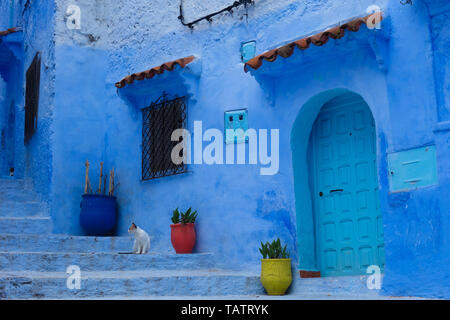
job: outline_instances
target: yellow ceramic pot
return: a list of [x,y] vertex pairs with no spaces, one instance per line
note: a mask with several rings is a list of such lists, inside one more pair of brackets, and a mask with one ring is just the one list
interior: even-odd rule
[[289,287],[292,282],[291,259],[261,259],[261,282],[264,287],[269,295],[283,295]]

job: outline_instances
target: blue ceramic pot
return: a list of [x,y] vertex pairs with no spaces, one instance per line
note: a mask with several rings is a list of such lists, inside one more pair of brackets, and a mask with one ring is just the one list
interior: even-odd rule
[[81,204],[80,223],[85,232],[89,235],[94,236],[103,236],[112,235],[116,228],[117,224],[117,211],[116,196],[111,196],[92,194],[83,194]]

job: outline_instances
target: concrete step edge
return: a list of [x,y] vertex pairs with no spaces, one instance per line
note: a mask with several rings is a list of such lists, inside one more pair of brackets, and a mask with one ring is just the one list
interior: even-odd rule
[[14,216],[0,216],[0,221],[3,220],[50,220],[51,222],[51,218],[48,216],[18,216],[20,217]]
[[[83,240],[87,240],[100,241],[120,241],[125,240],[130,241],[135,239],[128,236],[107,236],[103,237],[99,236],[80,236],[60,234],[52,234],[48,235],[36,234],[37,235],[29,234],[12,234],[4,233],[0,235],[0,241],[2,236],[11,237],[16,237],[39,238],[43,238],[47,239],[51,238],[58,239]],[[47,216],[43,216],[46,218],[51,218]]]
[[43,203],[37,199],[31,199],[29,200],[20,201],[12,200],[4,200],[0,202],[0,206],[6,205],[17,204],[17,203],[30,205],[34,204],[38,205],[42,205]]
[[[81,271],[81,279],[128,279],[151,278],[184,277],[193,278],[213,276],[218,277],[242,277],[259,278],[259,275],[254,273],[243,271],[238,271],[210,268],[212,269],[168,270],[154,270],[150,269],[146,270],[118,271],[112,271],[108,270],[102,271]],[[68,275],[66,272],[26,271],[0,271],[0,280],[15,279],[57,279],[67,279]]]
[[[118,252],[75,252],[67,251],[63,252],[39,251],[0,251],[0,256],[5,254],[10,255],[59,255],[65,257],[68,255],[90,256],[95,255],[110,255],[125,256],[136,255],[134,254],[122,254]],[[208,257],[213,256],[213,253],[208,252],[206,253],[179,254],[171,253],[167,253],[152,252],[142,255],[137,255],[135,256],[152,257],[167,257],[186,258],[193,257],[191,258],[198,257]]]

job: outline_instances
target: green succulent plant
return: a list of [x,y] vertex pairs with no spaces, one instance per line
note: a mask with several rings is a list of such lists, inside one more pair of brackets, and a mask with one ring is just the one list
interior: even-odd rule
[[176,224],[180,222],[180,213],[178,209],[177,207],[177,209],[173,211],[173,215],[171,219],[172,221],[172,223]]
[[178,208],[173,211],[173,215],[171,219],[174,224],[180,223],[184,224],[191,223],[195,223],[198,214],[196,210],[192,212],[192,208],[190,207],[187,211],[183,213],[178,210]]
[[287,250],[287,244],[283,247],[282,247],[280,239],[278,238],[277,240],[273,240],[270,244],[270,242],[266,242],[266,243],[261,242],[261,247],[259,250],[262,255],[264,259],[285,259],[289,258],[289,254]]

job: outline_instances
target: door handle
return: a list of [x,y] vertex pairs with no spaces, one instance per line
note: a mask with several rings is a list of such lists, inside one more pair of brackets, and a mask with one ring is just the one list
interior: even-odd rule
[[345,190],[343,189],[332,189],[334,190],[330,190],[330,193],[337,192],[341,192]]

